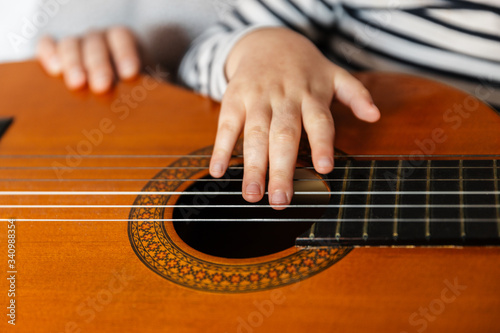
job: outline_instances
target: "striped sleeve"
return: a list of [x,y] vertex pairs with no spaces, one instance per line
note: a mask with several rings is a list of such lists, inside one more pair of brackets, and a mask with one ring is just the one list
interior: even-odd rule
[[476,1],[453,1],[449,0],[431,5],[400,8],[391,8],[356,7],[346,2],[339,5],[337,13],[341,18],[328,43],[328,56],[343,67],[359,70],[378,70],[408,73],[423,76],[440,81],[466,91],[489,104],[498,110],[500,105],[500,1],[482,2]]
[[182,79],[190,86],[217,99],[221,98],[227,84],[224,74],[224,62],[233,45],[245,34],[263,26],[285,26],[308,37],[334,62],[348,69],[359,70],[377,70],[403,72],[427,77],[441,81],[467,91],[498,109],[500,105],[500,0],[404,0],[240,0],[235,10],[220,24],[197,40],[187,55],[181,69]]
[[286,27],[296,31],[306,36],[319,45],[327,36],[325,32],[330,31],[334,25],[334,6],[325,0],[297,0],[292,2],[283,0],[238,0],[233,11],[215,26],[208,30],[194,41],[184,58],[179,69],[179,80],[191,88],[217,100],[221,100],[227,85],[224,68],[227,56],[237,41],[247,34],[255,30],[267,27]]

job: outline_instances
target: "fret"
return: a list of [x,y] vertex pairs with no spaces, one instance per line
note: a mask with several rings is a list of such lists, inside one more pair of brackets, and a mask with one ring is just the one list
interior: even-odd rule
[[[392,218],[394,214],[395,202],[395,194],[379,195],[372,194],[370,198],[369,203],[365,208],[369,206],[367,232],[370,242],[387,242],[392,240],[392,233],[393,223]],[[397,182],[397,166],[400,161],[377,161],[373,168],[374,170],[372,178],[371,190],[374,193],[394,192]],[[384,218],[384,221],[379,220]]]
[[[494,184],[493,180],[487,181],[478,181],[472,180],[480,177],[487,179],[494,179],[493,161],[479,161],[463,160],[463,186],[464,194],[463,194],[465,230],[467,235],[467,239],[489,239],[497,235],[497,224],[493,222],[473,222],[474,219],[483,218],[496,219],[495,196],[491,194],[494,190]],[[484,193],[480,195],[467,195],[468,191],[480,191]],[[474,207],[477,204],[486,205],[480,208]]]
[[[370,209],[369,207],[371,200],[371,193],[368,193],[366,197],[366,204],[364,216],[364,220],[362,234],[363,239],[366,240],[368,237],[368,221],[370,213]],[[371,163],[370,168],[370,172],[367,191],[370,192],[372,191],[373,177],[374,172],[375,160],[374,159]]]
[[[286,214],[285,211],[289,209],[294,216],[306,216],[320,218],[332,218],[331,211],[337,211],[338,202],[336,202],[337,196],[325,194],[317,196],[306,196],[294,195],[289,208],[279,214]],[[305,170],[297,169],[294,175],[294,193],[299,194],[305,191],[317,191],[327,193],[330,191],[338,191],[341,189],[335,184],[328,183],[326,187],[324,182],[319,180],[316,175]],[[332,231],[334,222],[316,222],[309,226],[308,230],[302,234],[302,237],[314,238],[317,234],[332,237],[332,234],[325,232],[324,229],[328,230],[328,225]],[[338,172],[334,170],[330,173],[332,177],[338,177]],[[293,205],[298,205],[303,206],[299,209],[295,209]],[[326,210],[320,207],[328,206]],[[343,164],[341,161],[339,164]],[[317,206],[317,208],[312,207]]]
[[313,223],[313,224],[310,229],[309,236],[309,238],[314,238],[315,236],[315,230],[317,226],[317,223]]
[[[443,219],[447,220],[446,222],[434,223],[430,223],[430,233],[433,235],[431,241],[449,242],[450,243],[456,240],[462,240],[460,217],[460,208],[454,208],[460,205],[460,169],[458,160],[438,160],[432,161],[431,172],[431,179],[447,179],[456,181],[431,181],[430,192],[448,191],[456,194],[442,195],[431,195],[430,204],[448,205],[450,207],[442,208],[430,208],[430,221],[437,219]],[[449,168],[434,168],[434,166],[445,167]]]
[[[425,241],[425,221],[427,204],[425,195],[412,196],[404,194],[405,191],[418,191],[427,192],[426,188],[427,180],[427,166],[425,161],[411,163],[407,161],[403,161],[401,172],[401,179],[399,195],[399,204],[404,205],[419,205],[419,208],[398,209],[398,236],[397,243],[400,244],[417,239],[422,242]],[[411,221],[413,220],[420,220],[424,222]],[[405,221],[404,223],[400,221]]]
[[464,197],[463,193],[464,189],[463,178],[463,160],[459,160],[459,192],[460,190],[459,198],[460,202],[459,204],[460,206],[459,211],[460,209],[459,215],[460,213],[460,234],[462,239],[465,239],[466,235],[465,229],[464,208],[463,210],[464,204]]
[[499,239],[500,237],[500,201],[498,191],[498,169],[497,171],[498,165],[498,160],[493,160],[493,164],[494,184],[494,189],[496,193],[495,196],[496,213],[497,223],[497,233]]
[[324,221],[315,223],[313,231],[314,237],[334,239],[336,226],[338,223],[339,210],[341,207],[340,202],[343,191],[342,190],[342,182],[338,181],[329,181],[332,179],[341,180],[347,177],[345,175],[347,160],[337,160],[335,164],[334,170],[324,177],[324,181],[326,182],[329,190],[339,194],[330,195],[328,200],[326,209],[323,210],[322,218],[328,219],[329,223]]
[[395,205],[394,210],[394,219],[392,233],[394,240],[397,240],[398,236],[398,207],[397,207],[399,203],[399,195],[401,180],[401,173],[402,161],[401,159],[398,163],[397,175],[396,186]]
[[336,227],[335,232],[335,237],[338,241],[340,239],[341,235],[340,230],[341,232],[341,226],[342,222],[341,220],[343,216],[343,207],[345,200],[345,192],[347,187],[348,177],[349,179],[351,161],[349,159],[346,163],[345,169],[342,186],[342,192],[340,202],[340,207],[338,211]]
[[430,232],[430,212],[429,214],[430,206],[430,188],[431,168],[431,160],[427,161],[426,182],[426,192],[427,190],[426,199],[425,220],[425,237],[428,241],[429,240],[431,235]]
[[[344,202],[345,206],[343,208],[343,220],[347,219],[350,220],[355,219],[360,222],[349,222],[343,221],[341,229],[341,238],[358,238],[362,240],[364,223],[359,223],[364,221],[365,210],[364,207],[360,209],[348,206],[353,205],[366,205],[366,198],[369,194],[367,190],[369,183],[369,168],[372,163],[371,161],[353,161],[351,165],[359,167],[363,165],[364,169],[350,169],[350,176],[347,182],[346,193]],[[360,181],[350,181],[350,179],[357,179]]]

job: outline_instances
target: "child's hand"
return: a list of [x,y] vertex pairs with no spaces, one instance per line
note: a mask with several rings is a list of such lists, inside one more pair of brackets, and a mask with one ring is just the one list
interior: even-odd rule
[[49,75],[56,76],[63,74],[66,85],[71,90],[80,89],[88,82],[90,89],[96,93],[102,93],[108,91],[112,86],[114,78],[114,68],[116,68],[118,77],[122,79],[129,79],[137,75],[140,69],[140,59],[134,36],[126,27],[115,27],[102,32],[91,32],[81,37],[69,37],[57,42],[47,36],[43,37],[39,42],[37,48],[37,56],[42,65]]
[[244,176],[242,190],[244,198],[250,202],[257,202],[263,197],[267,167],[269,162],[269,183],[268,188],[270,203],[274,208],[279,209],[290,203],[293,192],[293,176],[297,157],[302,123],[307,133],[311,146],[313,165],[318,173],[327,173],[333,170],[334,142],[334,124],[330,108],[333,97],[349,107],[359,119],[373,123],[379,119],[381,113],[373,104],[370,94],[363,85],[346,71],[330,62],[320,52],[309,40],[298,34],[282,28],[270,28],[255,31],[246,36],[235,45],[226,62],[226,73],[229,83],[222,102],[217,135],[210,167],[210,174],[215,177],[221,177],[227,168],[233,148],[242,130],[244,130]]

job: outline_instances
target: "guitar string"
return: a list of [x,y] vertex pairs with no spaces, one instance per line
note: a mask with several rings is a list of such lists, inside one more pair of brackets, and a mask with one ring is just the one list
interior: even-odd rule
[[[252,218],[240,219],[236,218],[222,219],[212,219],[202,218],[198,219],[188,218],[175,218],[159,219],[155,218],[145,219],[142,218],[138,219],[54,219],[29,219],[23,218],[18,219],[12,218],[0,218],[0,221],[5,222],[16,220],[14,221],[37,222],[37,221],[44,222],[54,221],[69,222],[135,222],[139,221],[168,222],[313,222],[336,222],[340,220],[336,218],[274,218]],[[468,220],[473,223],[486,223],[497,222],[497,219],[493,218],[476,218]],[[436,218],[431,222],[440,223],[456,223],[461,220],[457,218],[441,219]],[[426,219],[408,219],[399,219],[399,221],[404,223],[419,222],[424,222]],[[339,221],[346,222],[364,223],[366,219],[348,219],[344,218]],[[370,222],[393,222],[393,218],[379,218],[370,220]]]
[[[234,178],[228,179],[229,178],[207,179],[202,178],[200,179],[103,179],[99,178],[77,179],[56,179],[52,178],[48,179],[31,179],[27,178],[23,179],[0,179],[0,181],[5,182],[78,182],[101,182],[99,181],[112,182],[114,181],[119,182],[223,182],[242,182],[243,179]],[[321,178],[312,179],[305,178],[303,179],[293,179],[293,181],[304,182],[343,182],[343,179]],[[464,181],[495,181],[495,178],[477,178],[475,179],[464,179]],[[457,181],[460,179],[450,178],[442,178],[440,179],[430,179],[430,182],[437,181]],[[367,179],[349,178],[345,181],[357,181],[364,182],[368,181]],[[426,181],[426,179],[402,179],[405,181]],[[387,179],[372,179],[372,181],[383,181],[387,182]]]
[[[213,155],[203,154],[187,154],[183,155],[179,154],[151,155],[81,155],[67,154],[63,155],[59,154],[47,155],[19,155],[12,154],[8,155],[0,155],[0,159],[5,159],[20,158],[24,159],[43,158],[70,158],[72,157],[85,159],[114,158],[211,158]],[[500,157],[500,154],[481,154],[477,155],[471,154],[451,154],[429,155],[393,154],[372,155],[372,154],[357,154],[353,155],[335,155],[335,157],[339,159],[358,158],[391,158],[395,157],[400,158],[447,158],[466,158],[470,157],[477,158]],[[237,155],[232,155],[231,158],[243,158],[245,155],[239,154]],[[299,158],[304,157],[311,157],[311,155],[298,155]]]
[[[119,205],[115,204],[105,205],[66,205],[68,204],[54,205],[49,204],[41,205],[0,205],[0,208],[192,208],[196,209],[200,208],[207,209],[214,208],[218,209],[223,208],[270,208],[274,206],[266,204],[242,204],[226,205],[222,204],[206,205],[189,205],[183,204],[161,205]],[[427,205],[423,204],[372,204],[368,205],[358,204],[345,204],[341,205],[337,204],[330,205],[326,204],[293,204],[281,206],[287,208],[371,208],[454,208],[495,208],[500,207],[500,204],[466,204],[462,205],[452,204],[447,205],[443,204],[431,204]]]
[[[219,194],[230,195],[234,194],[241,195],[241,192],[227,192],[223,193],[219,192],[188,192],[190,193],[176,191],[168,193],[169,192],[153,193],[156,195],[161,195],[170,194],[174,195],[183,194],[204,195]],[[143,180],[122,180],[125,181],[187,181],[191,182],[196,181],[213,181],[211,182],[241,181],[241,179],[216,179],[212,180],[192,179],[169,179],[161,180],[157,179]],[[410,194],[414,195],[425,194],[464,194],[485,194],[484,192],[450,191],[444,192],[399,192],[399,194]],[[12,192],[0,192],[0,195],[42,195],[38,191],[34,194],[26,194],[21,191],[16,193],[11,191]],[[375,192],[371,191],[365,192],[356,192],[343,193],[346,194],[393,194],[393,192]],[[165,155],[161,156],[169,158],[178,157],[210,157],[210,155],[201,156],[199,155]],[[335,208],[331,205],[296,205],[296,207],[304,208],[307,207],[316,207]],[[323,194],[341,194],[338,192],[320,192],[316,193],[312,192],[299,192],[298,194],[306,194],[310,195]],[[344,180],[332,179],[301,179],[298,181],[342,181]],[[228,205],[233,208],[238,207],[272,207],[269,205],[239,205],[241,206]],[[60,193],[50,192],[50,195],[64,194],[65,195],[82,195],[82,192],[74,193],[66,192]],[[479,207],[483,208],[490,207],[497,207],[497,205],[465,205],[465,207]],[[419,205],[387,205],[387,207],[414,207]],[[209,169],[206,167],[183,167],[178,169]],[[351,165],[350,169],[364,169],[373,170],[373,167],[352,167]],[[159,156],[152,156],[148,155],[140,156],[135,156],[129,155],[126,157],[144,157],[153,158]],[[494,179],[466,179],[469,181],[483,181],[492,180]],[[453,181],[457,179],[433,179],[433,181]],[[444,168],[442,169],[459,168],[454,166],[450,167],[433,167],[433,169]],[[162,205],[158,206],[144,206],[149,208],[156,207],[165,208],[169,205]],[[405,155],[382,155],[386,157],[402,157]],[[136,168],[143,169],[152,167],[125,167],[123,168],[136,169]],[[109,156],[86,156],[89,157],[119,157],[115,155]],[[145,195],[145,192],[133,192],[134,195]],[[142,206],[126,205],[119,206],[129,208]],[[375,155],[355,155],[358,157],[372,157]],[[185,205],[189,208],[200,208],[200,206]],[[299,167],[296,169],[313,169],[313,167]],[[351,181],[367,181],[363,179],[348,179]],[[405,179],[405,181],[422,181],[418,179]],[[452,205],[442,205],[442,208],[452,208]],[[231,167],[227,169],[243,169],[243,167]],[[474,166],[465,168],[489,168],[487,167],[475,167]],[[387,169],[391,169],[387,167],[376,167],[374,168]],[[103,208],[102,204],[101,206],[89,206],[96,208]],[[104,181],[101,179],[94,179],[90,181]],[[387,181],[384,179],[373,179],[377,181]],[[92,168],[101,169],[107,167],[90,167]],[[205,208],[214,208],[219,206],[209,206]],[[77,181],[70,179],[63,179],[66,181]],[[12,209],[12,206],[0,206],[4,208],[8,207]],[[51,181],[50,179],[40,180],[38,181]],[[173,207],[182,207],[178,205],[170,205]],[[163,169],[169,168],[170,167],[157,167]],[[491,194],[498,194],[497,190]],[[147,195],[152,195],[152,193],[148,191]],[[86,207],[89,205],[82,205],[79,207]],[[482,155],[485,156],[498,156],[496,155]],[[21,180],[11,180],[6,181],[23,181]],[[110,195],[110,192],[106,192],[105,195]],[[103,206],[106,207],[117,207],[116,205],[114,206]],[[116,180],[110,179],[107,181],[118,181]],[[444,155],[443,156],[449,157],[453,155]],[[110,167],[114,169],[122,167]],[[41,205],[37,207],[49,207]],[[30,205],[31,209],[36,206]],[[2,158],[6,158],[8,156],[1,156]],[[341,166],[336,169],[343,169]],[[67,155],[62,155],[63,157],[67,157]],[[411,167],[415,169],[420,167]],[[55,179],[52,181],[61,181]],[[293,207],[295,206],[289,205],[288,207]],[[372,205],[376,208],[378,205]],[[439,207],[439,205],[435,205],[434,207]],[[49,156],[53,158],[55,155]],[[462,157],[466,155],[458,155]],[[126,193],[118,193],[122,195]],[[78,207],[74,205],[70,207]],[[367,207],[366,205],[362,205],[363,207]],[[377,157],[381,157],[379,154]],[[29,156],[23,156],[26,158]],[[379,205],[378,207],[384,207]],[[62,208],[63,206],[57,206]],[[76,169],[81,169],[81,167]],[[171,168],[176,169],[176,167]],[[86,181],[82,179],[81,181]]]
[[[103,195],[107,196],[116,195],[135,195],[148,196],[152,195],[156,196],[171,195],[204,195],[208,196],[213,195],[242,195],[242,191],[236,191],[232,192],[228,191],[221,192],[205,191],[194,191],[190,192],[186,191],[147,191],[143,192],[139,191],[0,191],[0,196],[25,196],[48,195],[77,195],[86,196],[93,195],[98,196]],[[429,194],[436,195],[457,195],[461,194],[472,195],[485,195],[500,194],[500,191],[398,191],[349,191],[345,192],[339,191],[301,191],[293,194],[296,195],[324,195],[329,194],[338,195],[342,194],[385,195],[393,195],[397,193],[401,195],[425,195]],[[267,190],[264,194],[268,194]]]
[[[37,166],[28,167],[24,166],[0,166],[0,170],[78,170],[156,170],[160,169],[171,170],[209,170],[209,167],[191,167],[153,166],[99,166],[77,166],[73,167]],[[459,169],[459,166],[436,166],[431,168],[432,170],[437,169]],[[491,166],[464,166],[463,169],[485,169],[492,168]],[[352,166],[348,169],[359,170],[370,170],[370,167],[356,166]],[[374,166],[373,169],[386,169],[388,170],[397,169],[397,166],[390,167],[384,166]],[[232,166],[227,168],[227,170],[243,170],[244,166]],[[426,169],[426,167],[414,166],[403,166],[403,168],[412,169]],[[314,170],[313,166],[308,167],[296,167],[295,170]],[[338,170],[344,170],[346,166],[335,166],[334,168]]]

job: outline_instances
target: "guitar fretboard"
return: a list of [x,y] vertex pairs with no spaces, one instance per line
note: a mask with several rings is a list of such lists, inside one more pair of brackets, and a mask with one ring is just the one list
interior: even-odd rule
[[295,241],[298,246],[321,246],[344,245],[364,246],[383,245],[500,245],[500,203],[499,195],[500,161],[495,160],[435,160],[413,161],[356,161],[352,160],[336,161],[335,170],[325,177],[332,193],[328,208],[322,217],[326,222],[316,222],[310,230]]

